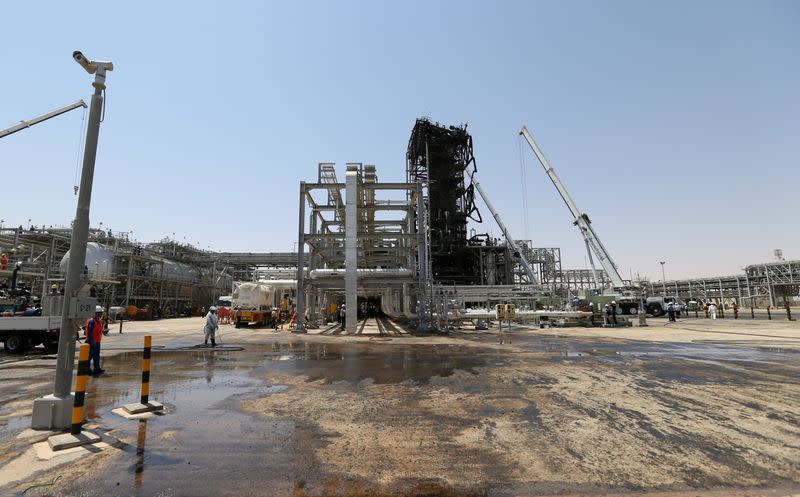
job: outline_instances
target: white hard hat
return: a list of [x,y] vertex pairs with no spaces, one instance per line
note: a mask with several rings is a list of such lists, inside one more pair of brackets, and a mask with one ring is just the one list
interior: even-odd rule
[[103,307],[98,305],[97,307],[96,305],[95,313],[102,313],[104,312],[104,308]]
[[209,311],[215,311],[218,309],[214,306],[210,306],[212,307],[209,307]]

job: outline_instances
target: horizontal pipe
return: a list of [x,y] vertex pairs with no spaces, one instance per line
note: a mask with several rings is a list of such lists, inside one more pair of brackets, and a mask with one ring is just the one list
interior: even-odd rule
[[[357,269],[357,277],[360,279],[383,278],[407,278],[413,276],[412,271],[407,269]],[[346,269],[314,269],[309,272],[310,279],[319,279],[344,278]]]

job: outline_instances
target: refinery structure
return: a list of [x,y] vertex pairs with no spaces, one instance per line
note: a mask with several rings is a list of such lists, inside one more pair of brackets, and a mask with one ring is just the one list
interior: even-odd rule
[[[417,120],[410,134],[405,161],[405,183],[380,182],[378,166],[351,162],[338,172],[334,163],[319,163],[317,178],[299,183],[297,252],[214,252],[170,239],[140,244],[127,234],[100,229],[90,229],[83,275],[92,295],[107,308],[124,308],[128,316],[143,319],[189,315],[232,293],[237,283],[281,280],[295,287],[288,299],[302,318],[295,323],[297,331],[316,328],[333,319],[337,310],[362,309],[366,303],[388,317],[409,322],[412,330],[443,331],[455,321],[488,318],[497,304],[514,304],[519,311],[540,317],[558,311],[560,317],[586,318],[571,302],[602,295],[622,301],[639,301],[644,296],[659,296],[743,306],[781,306],[786,299],[796,296],[800,275],[800,261],[780,261],[748,266],[738,275],[655,282],[623,280],[587,216],[579,210],[526,128],[521,132],[565,202],[585,243],[592,269],[562,268],[560,247],[533,247],[531,241],[515,239],[480,183],[472,139],[465,126],[444,126],[424,118]],[[16,296],[54,295],[63,290],[69,258],[71,228],[0,227],[0,249],[7,257],[0,271],[7,299]],[[360,312],[344,312],[346,331],[355,332]],[[499,227],[501,238],[490,237],[488,222]],[[632,314],[640,308],[635,305],[626,307]]]

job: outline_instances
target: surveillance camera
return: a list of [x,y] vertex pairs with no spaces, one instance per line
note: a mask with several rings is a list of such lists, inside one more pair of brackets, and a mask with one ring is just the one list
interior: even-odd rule
[[79,51],[74,51],[73,56],[74,60],[78,63],[90,74],[94,74],[97,68],[95,64],[90,63],[90,61]]

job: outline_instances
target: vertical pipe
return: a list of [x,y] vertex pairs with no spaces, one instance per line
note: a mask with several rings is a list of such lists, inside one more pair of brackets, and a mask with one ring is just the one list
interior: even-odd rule
[[46,295],[51,292],[47,284],[50,274],[51,268],[53,264],[55,257],[55,238],[52,238],[46,261],[47,266],[45,270],[45,274],[43,284],[42,296]]
[[425,331],[427,328],[426,304],[427,298],[427,284],[428,282],[426,254],[427,246],[427,229],[425,215],[425,211],[422,182],[417,182],[417,203],[416,207],[417,217],[417,230],[418,240],[417,249],[418,271],[418,288],[417,295],[418,303],[416,311],[418,320],[418,331]]
[[19,259],[17,253],[17,247],[19,246],[20,228],[18,227],[14,229],[14,244],[12,248],[12,251],[14,258],[12,265]]
[[745,268],[745,280],[748,298],[749,298],[751,311],[755,304],[755,301],[753,296],[753,292],[751,287],[747,268]]
[[305,217],[305,204],[306,186],[305,182],[300,183],[298,230],[297,253],[297,285],[296,304],[295,323],[293,332],[298,333],[306,333],[303,322],[303,316],[305,312],[304,297],[305,293],[304,282],[304,246],[305,242],[304,237],[305,225],[304,227]]
[[739,277],[737,274],[736,278],[738,302],[737,300],[737,306],[740,306],[742,302],[742,298],[741,287],[739,279]]
[[358,309],[357,296],[357,215],[358,200],[357,193],[358,168],[356,164],[348,164],[346,174],[345,228],[345,302],[346,306],[345,321],[345,332],[351,334],[357,332],[357,313]]
[[769,268],[765,265],[763,265],[766,277],[767,283],[767,287],[769,296],[770,306],[776,306],[773,292],[771,280],[769,274]]
[[133,266],[134,262],[133,257],[133,253],[128,256],[127,280],[126,281],[126,294],[124,303],[126,307],[130,305],[130,298],[132,291]]
[[80,434],[84,416],[85,391],[86,387],[87,377],[89,370],[89,354],[90,346],[87,344],[82,344],[79,351],[79,358],[75,390],[74,402],[71,421],[71,434],[75,435]]
[[160,280],[159,285],[158,306],[159,310],[164,308],[163,298],[164,284],[164,260],[162,260],[161,263],[160,275],[159,280]]
[[144,338],[143,359],[142,364],[142,373],[141,396],[140,402],[144,405],[147,405],[149,401],[149,388],[150,374],[151,352],[151,344],[152,340],[150,335],[146,335]]

